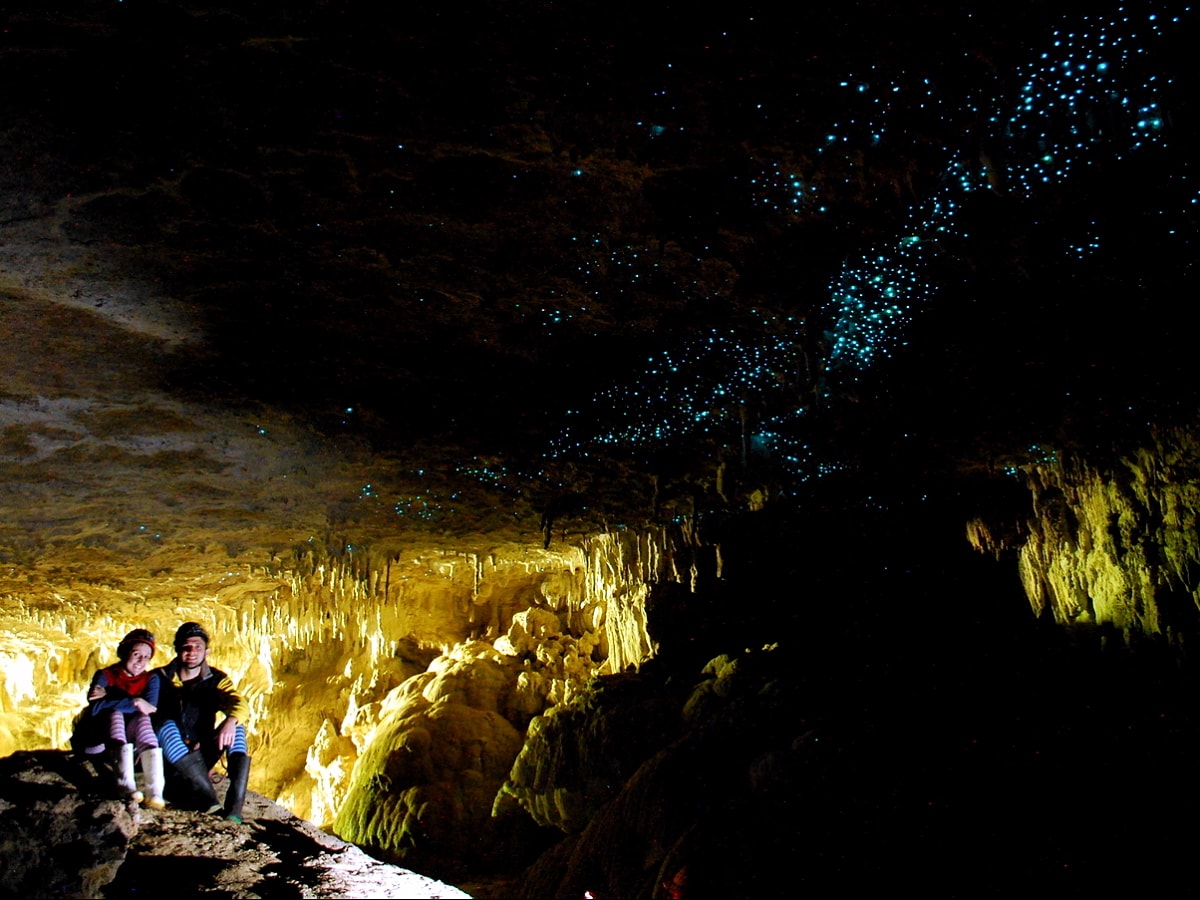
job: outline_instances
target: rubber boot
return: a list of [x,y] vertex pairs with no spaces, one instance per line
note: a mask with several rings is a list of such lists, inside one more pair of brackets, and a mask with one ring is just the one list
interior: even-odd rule
[[228,785],[224,801],[224,818],[238,824],[242,823],[242,813],[249,773],[251,758],[243,753],[236,753],[227,755],[227,765]]
[[196,801],[196,805],[209,813],[221,812],[222,807],[218,800],[209,773],[209,767],[202,753],[196,749],[173,763],[175,769],[183,778]]
[[161,748],[155,747],[143,750],[141,757],[141,764],[144,777],[144,784],[147,796],[145,802],[146,807],[156,809],[164,809],[166,805],[163,796],[165,783],[162,752]]
[[137,789],[134,768],[134,746],[130,743],[124,743],[113,751],[113,763],[117,778],[117,787],[123,798],[139,802],[143,799],[143,793]]

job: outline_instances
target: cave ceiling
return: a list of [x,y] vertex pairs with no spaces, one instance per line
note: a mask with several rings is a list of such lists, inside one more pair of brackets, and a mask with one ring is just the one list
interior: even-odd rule
[[318,2],[219,4],[133,0],[2,3],[0,87],[0,555],[6,581],[117,579],[116,567],[178,572],[220,559],[284,564],[311,549],[339,554],[355,544],[532,542],[759,503],[840,469],[961,469],[1057,441],[1085,442],[1195,412],[1194,363],[1178,311],[1194,280],[1195,231],[1193,14],[1163,3],[1110,4],[1086,22],[1054,4],[825,4],[799,12],[756,3],[704,12],[677,4],[469,2],[454,6]]

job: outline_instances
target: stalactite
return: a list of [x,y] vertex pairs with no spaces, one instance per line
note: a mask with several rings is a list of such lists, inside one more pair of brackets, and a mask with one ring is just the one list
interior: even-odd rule
[[[112,661],[118,639],[132,627],[149,627],[160,635],[159,665],[171,656],[170,636],[181,620],[201,620],[213,635],[212,661],[236,680],[251,704],[251,751],[269,747],[255,768],[255,785],[283,799],[301,816],[328,816],[339,807],[358,751],[342,739],[344,723],[367,714],[427,660],[469,642],[477,599],[488,597],[489,640],[502,639],[522,611],[538,607],[561,623],[558,637],[545,630],[546,648],[527,651],[534,667],[525,678],[514,716],[522,724],[548,703],[563,701],[590,675],[639,665],[655,652],[647,631],[644,603],[652,582],[694,577],[696,536],[690,527],[598,535],[582,545],[545,550],[525,545],[476,550],[414,549],[392,552],[368,566],[365,553],[331,556],[303,544],[294,550],[291,566],[227,569],[176,581],[169,601],[111,587],[57,591],[53,597],[5,598],[0,613],[10,637],[0,643],[0,751],[65,746],[93,670]],[[319,734],[328,736],[314,762],[306,759]],[[342,776],[306,771],[326,764]]]
[[[1126,636],[1164,637],[1173,642],[1200,628],[1200,588],[1190,574],[1200,565],[1200,539],[1197,535],[1200,483],[1200,439],[1195,428],[1180,428],[1157,430],[1140,446],[1117,461],[1099,465],[1080,455],[1068,454],[1028,465],[1020,471],[1031,494],[1031,510],[1026,522],[1013,536],[1020,536],[1019,573],[1032,609],[1066,626],[1112,629]],[[992,534],[991,523],[980,521],[968,527],[975,548],[993,553],[1005,549]]]

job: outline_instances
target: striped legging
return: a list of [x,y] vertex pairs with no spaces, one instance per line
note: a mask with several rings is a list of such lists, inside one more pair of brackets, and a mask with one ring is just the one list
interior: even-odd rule
[[108,738],[110,743],[119,746],[128,742],[134,743],[139,753],[143,750],[157,748],[159,744],[149,716],[143,713],[124,713],[114,710],[108,713],[109,719]]
[[[163,748],[163,754],[167,761],[173,764],[188,754],[190,749],[181,736],[177,723],[173,720],[166,720],[160,727],[158,733],[158,739]],[[235,735],[233,743],[226,752],[230,755],[239,753],[248,754],[245,728],[239,723],[235,728]]]

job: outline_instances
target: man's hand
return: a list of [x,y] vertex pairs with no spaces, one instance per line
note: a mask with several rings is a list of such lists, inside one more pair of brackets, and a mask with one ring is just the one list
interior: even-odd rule
[[218,749],[223,751],[229,749],[234,743],[237,719],[231,716],[227,716],[221,723],[216,732],[216,741]]

